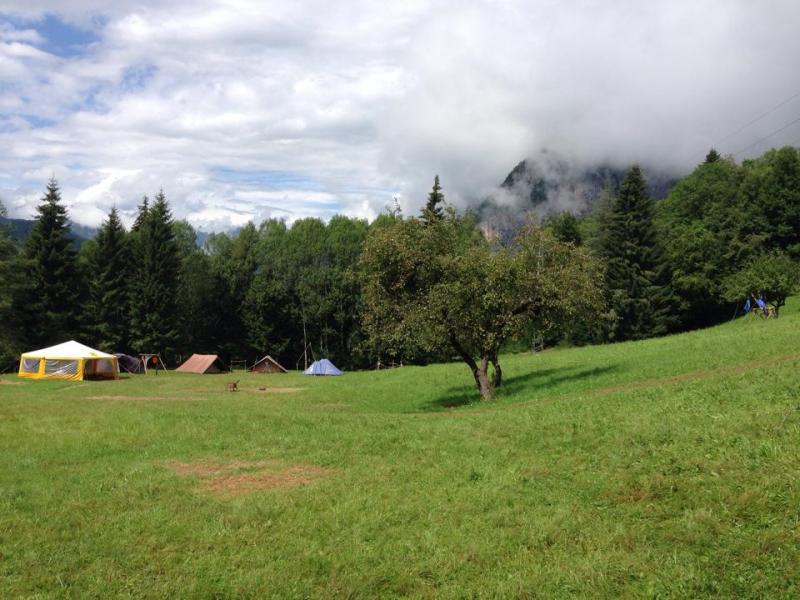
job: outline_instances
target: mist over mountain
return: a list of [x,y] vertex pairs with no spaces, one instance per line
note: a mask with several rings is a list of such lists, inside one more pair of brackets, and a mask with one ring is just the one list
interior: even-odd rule
[[[578,216],[590,211],[605,189],[615,192],[619,187],[629,166],[624,167],[605,162],[590,164],[578,162],[553,151],[543,150],[536,155],[522,160],[509,173],[497,189],[482,200],[476,207],[477,216],[485,232],[506,240],[528,219],[540,220],[553,214],[568,211]],[[665,198],[677,182],[681,174],[662,171],[642,165],[651,198],[658,200]]]

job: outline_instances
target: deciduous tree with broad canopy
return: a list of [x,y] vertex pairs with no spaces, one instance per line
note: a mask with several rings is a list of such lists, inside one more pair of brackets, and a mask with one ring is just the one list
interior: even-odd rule
[[730,302],[738,302],[752,294],[763,295],[766,301],[772,304],[775,310],[775,316],[779,315],[780,308],[785,305],[786,298],[800,289],[800,264],[795,261],[784,252],[778,251],[760,253],[754,257],[746,264],[744,268],[726,278],[722,286],[724,298]]
[[364,324],[373,341],[389,352],[399,354],[408,348],[422,347],[433,353],[448,349],[457,354],[470,368],[482,399],[489,400],[503,381],[498,355],[503,343],[533,330],[544,331],[562,324],[593,317],[602,310],[601,278],[596,264],[584,250],[555,240],[550,234],[532,225],[524,229],[508,247],[493,246],[481,234],[470,215],[460,216],[450,209],[445,218],[425,223],[419,219],[400,220],[370,231],[360,261],[363,280]]

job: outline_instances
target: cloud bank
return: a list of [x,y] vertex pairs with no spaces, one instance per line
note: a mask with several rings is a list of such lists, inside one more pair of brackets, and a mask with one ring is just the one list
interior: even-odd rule
[[[0,197],[12,216],[31,217],[49,176],[57,176],[75,221],[96,226],[114,204],[130,222],[142,196],[164,189],[176,215],[203,229],[218,230],[268,218],[329,217],[337,212],[371,219],[397,196],[406,212],[417,212],[438,172],[450,201],[461,206],[493,190],[518,161],[547,147],[579,163],[641,161],[677,172],[691,169],[712,145],[741,159],[761,153],[769,146],[800,142],[800,122],[749,148],[753,143],[800,116],[800,83],[799,4],[790,0],[761,4],[742,1],[578,2],[487,0],[468,3],[418,0],[388,5],[367,2],[147,1],[103,3],[86,0],[12,0],[0,4]],[[736,131],[789,98],[763,118]]]

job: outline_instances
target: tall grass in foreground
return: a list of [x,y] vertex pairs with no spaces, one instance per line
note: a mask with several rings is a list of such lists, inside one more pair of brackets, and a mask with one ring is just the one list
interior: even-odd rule
[[795,299],[778,321],[739,320],[713,329],[648,341],[502,357],[507,380],[495,403],[478,403],[466,366],[455,364],[347,374],[340,378],[236,374],[243,392],[225,393],[226,376],[159,375],[108,382],[19,382],[15,376],[0,377],[0,596],[5,597],[569,597],[797,597],[800,566],[800,383],[800,316]]

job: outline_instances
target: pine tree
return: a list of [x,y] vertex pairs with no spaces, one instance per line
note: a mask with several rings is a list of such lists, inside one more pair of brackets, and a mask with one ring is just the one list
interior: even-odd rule
[[707,164],[717,162],[722,159],[718,152],[712,147],[707,154],[704,162]]
[[653,221],[654,208],[648,194],[646,184],[638,165],[634,165],[626,175],[620,187],[619,194],[612,202],[602,224],[601,253],[606,262],[606,285],[609,304],[616,318],[616,324],[610,337],[617,340],[644,338],[665,333],[670,325],[673,299],[663,258]]
[[81,281],[77,269],[76,251],[69,236],[70,232],[67,211],[61,202],[59,187],[55,179],[50,179],[41,205],[37,209],[38,215],[24,251],[26,277],[25,286],[15,301],[15,313],[19,316],[26,343],[33,345],[46,345],[64,341],[76,335],[79,326]]
[[147,195],[143,195],[142,204],[139,205],[138,210],[137,216],[131,229],[132,232],[138,232],[142,227],[149,213],[149,200]]
[[422,220],[429,223],[431,222],[442,219],[444,215],[444,211],[440,205],[443,204],[445,199],[442,190],[438,174],[435,177],[434,184],[432,190],[428,195],[428,200],[422,212]]
[[[19,289],[22,281],[20,263],[20,258],[17,246],[7,233],[4,226],[0,223],[0,283],[0,336],[0,370],[13,361],[18,355],[17,339],[19,332],[17,319],[13,316],[12,301]],[[0,217],[6,216],[5,208],[0,201]]]
[[[15,259],[17,255],[17,249],[13,241],[7,234],[4,226],[0,223],[0,280],[3,284],[0,288],[0,337],[11,327],[10,316],[11,300],[13,296],[13,288],[10,284],[15,272]],[[6,217],[6,209],[0,200],[0,217]]]
[[134,251],[135,277],[131,292],[131,345],[140,352],[159,352],[169,356],[176,348],[178,327],[175,301],[178,289],[179,258],[171,214],[165,195],[160,191],[151,207],[144,202],[137,220],[139,228],[136,232]]
[[99,348],[109,352],[127,349],[129,340],[128,289],[131,262],[129,248],[125,230],[119,218],[116,208],[112,208],[107,219],[102,225],[96,237],[97,246],[89,261],[89,313],[86,320],[91,324],[91,332],[93,341]]

